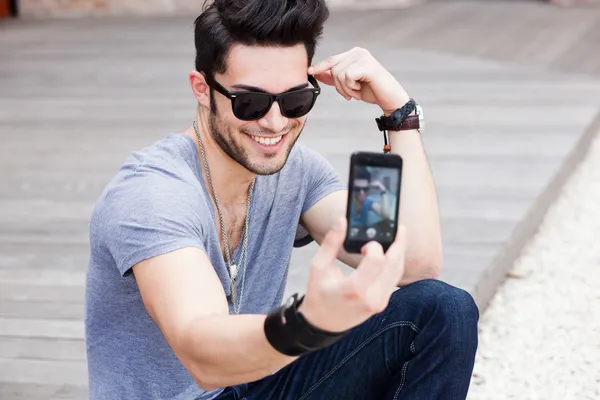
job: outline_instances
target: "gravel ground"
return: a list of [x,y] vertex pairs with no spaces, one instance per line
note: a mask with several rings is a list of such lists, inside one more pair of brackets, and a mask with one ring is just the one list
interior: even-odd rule
[[588,156],[580,165],[547,215],[539,232],[533,239],[513,268],[506,283],[500,288],[480,322],[480,344],[468,400],[518,399],[523,400],[567,400],[571,399],[600,400],[600,136],[595,142]]

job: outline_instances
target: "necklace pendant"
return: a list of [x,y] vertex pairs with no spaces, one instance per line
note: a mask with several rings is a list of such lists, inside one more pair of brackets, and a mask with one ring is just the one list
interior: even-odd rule
[[236,264],[231,264],[230,269],[230,274],[232,281],[235,281],[238,272],[238,268]]
[[231,298],[232,304],[235,311],[235,307],[237,300],[236,287],[235,280],[232,280],[231,285]]

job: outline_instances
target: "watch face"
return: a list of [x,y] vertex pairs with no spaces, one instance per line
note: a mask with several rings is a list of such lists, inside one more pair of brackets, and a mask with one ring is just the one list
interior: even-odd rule
[[425,122],[424,117],[423,110],[421,106],[417,104],[416,106],[416,110],[417,114],[419,117],[419,127],[420,125],[419,131],[423,131],[425,127]]

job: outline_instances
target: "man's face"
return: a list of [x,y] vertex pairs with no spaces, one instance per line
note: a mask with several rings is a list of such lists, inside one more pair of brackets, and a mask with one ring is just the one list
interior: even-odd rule
[[369,188],[369,181],[366,179],[356,179],[355,178],[353,187],[354,193],[358,201],[362,203],[366,199]]
[[[256,121],[242,121],[233,114],[231,101],[223,95],[214,90],[213,97],[217,113],[211,113],[209,124],[211,135],[226,154],[250,171],[260,175],[269,175],[278,172],[285,164],[289,155],[305,124],[306,116],[295,119],[286,118],[281,114],[278,103],[274,102],[269,111],[264,117]],[[266,47],[234,45],[227,60],[227,73],[214,75],[214,79],[229,91],[245,91],[251,86],[272,94],[278,94],[307,83],[308,60],[305,46],[301,44],[293,47]]]

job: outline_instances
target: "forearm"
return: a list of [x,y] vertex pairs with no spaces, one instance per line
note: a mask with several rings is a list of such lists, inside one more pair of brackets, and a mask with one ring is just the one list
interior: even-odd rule
[[401,284],[410,282],[426,277],[433,278],[438,277],[442,261],[442,250],[439,213],[436,191],[432,175],[419,132],[415,130],[411,131],[389,132],[390,144],[393,152],[400,155],[403,159],[403,171],[399,215],[400,223],[406,227],[407,233],[406,258],[406,272]]
[[188,355],[184,362],[200,386],[206,390],[235,385],[254,381],[274,373],[297,358],[284,355],[276,351],[267,341],[264,331],[265,315],[224,315],[205,317],[196,321],[189,327],[183,344],[184,348],[182,352]]

